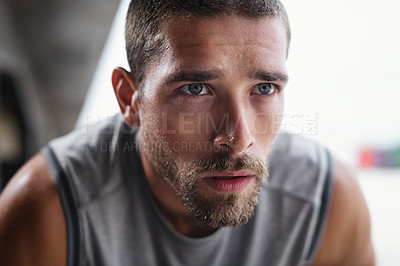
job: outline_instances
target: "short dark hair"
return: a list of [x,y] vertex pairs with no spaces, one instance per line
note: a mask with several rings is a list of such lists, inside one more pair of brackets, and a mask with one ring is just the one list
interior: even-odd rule
[[289,45],[291,36],[290,27],[286,11],[282,4],[279,0],[131,0],[127,15],[125,33],[126,48],[129,65],[132,73],[135,77],[138,84],[140,85],[144,78],[146,68],[149,62],[160,57],[163,51],[163,39],[159,37],[161,23],[167,18],[173,16],[183,16],[197,18],[215,18],[230,15],[235,15],[247,18],[255,19],[267,16],[282,20],[286,28],[288,47]]

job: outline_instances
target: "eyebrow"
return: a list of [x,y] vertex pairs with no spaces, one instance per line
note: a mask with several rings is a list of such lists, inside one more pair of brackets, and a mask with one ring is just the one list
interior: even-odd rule
[[256,79],[268,81],[279,81],[287,83],[289,79],[288,75],[282,73],[274,72],[261,71],[263,70],[259,71],[255,71],[255,72],[250,74],[250,77],[254,79]]
[[222,72],[217,70],[207,70],[205,71],[183,71],[171,74],[165,78],[165,84],[169,84],[186,81],[197,82],[203,82],[220,78],[223,76]]
[[[223,77],[223,73],[218,70],[207,70],[203,71],[181,71],[170,75],[165,78],[165,84],[168,85],[175,83],[188,81],[193,82],[203,82],[218,79]],[[255,71],[249,74],[250,78],[262,80],[267,81],[279,81],[287,83],[289,78],[288,75],[282,73],[259,70],[260,71]]]

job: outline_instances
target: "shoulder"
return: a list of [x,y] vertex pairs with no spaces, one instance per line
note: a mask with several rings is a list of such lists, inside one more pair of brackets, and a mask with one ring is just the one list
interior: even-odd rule
[[366,266],[375,265],[374,260],[374,254],[371,241],[370,228],[370,219],[367,206],[357,181],[353,172],[343,163],[336,159],[333,160],[334,168],[334,182],[330,208],[324,234],[318,251],[312,265],[355,265]]
[[318,205],[320,201],[324,186],[324,183],[330,170],[330,156],[328,150],[316,142],[306,137],[300,135],[292,134],[282,131],[278,136],[274,144],[270,158],[268,168],[270,172],[269,185],[267,186],[276,188],[283,192],[287,192],[291,195],[294,195],[313,204]]
[[294,168],[307,168],[307,166],[319,167],[322,161],[326,162],[327,158],[327,153],[325,148],[315,141],[302,135],[294,134],[285,131],[281,131],[277,137],[273,146],[270,161],[270,166],[276,168],[294,164]]
[[0,256],[5,264],[10,265],[65,265],[66,261],[66,230],[64,217],[60,200],[58,194],[56,185],[48,167],[46,160],[43,154],[40,153],[35,156],[17,172],[0,196]]

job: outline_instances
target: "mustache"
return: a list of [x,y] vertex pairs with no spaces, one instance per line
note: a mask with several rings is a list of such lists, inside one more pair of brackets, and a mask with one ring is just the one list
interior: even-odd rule
[[207,173],[211,172],[226,171],[230,171],[249,170],[254,172],[256,176],[268,176],[268,170],[265,165],[266,163],[259,159],[254,158],[247,154],[242,155],[239,157],[234,158],[228,154],[215,154],[213,157],[209,158],[202,159],[193,164],[188,170],[188,174],[198,175]]

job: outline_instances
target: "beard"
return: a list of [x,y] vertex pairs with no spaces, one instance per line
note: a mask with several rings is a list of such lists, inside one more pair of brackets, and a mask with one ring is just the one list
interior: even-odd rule
[[[233,158],[229,153],[223,152],[214,153],[210,158],[206,158],[193,162],[184,161],[179,145],[174,145],[156,134],[154,128],[146,129],[146,125],[141,133],[141,147],[147,160],[151,164],[157,175],[169,184],[180,198],[184,206],[197,224],[204,227],[217,228],[228,226],[236,227],[247,223],[254,214],[256,205],[258,204],[258,197],[263,181],[268,175],[268,169],[265,167],[268,155],[265,161],[254,158],[246,154]],[[214,191],[207,187],[201,178],[212,172],[228,171],[239,171],[242,170],[251,170],[255,175],[251,183],[242,192],[228,193],[221,193]],[[202,153],[197,150],[193,152]]]

